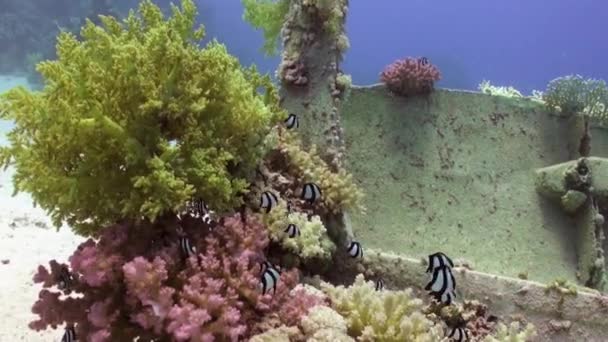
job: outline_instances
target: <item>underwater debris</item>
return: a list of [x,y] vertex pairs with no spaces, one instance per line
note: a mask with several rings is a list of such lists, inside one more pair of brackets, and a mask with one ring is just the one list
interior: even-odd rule
[[398,95],[405,96],[428,94],[434,90],[434,83],[442,78],[439,69],[434,65],[427,63],[421,63],[422,59],[416,58],[408,57],[402,60],[398,60],[389,65],[381,72],[380,77],[381,81],[385,84],[390,91]]

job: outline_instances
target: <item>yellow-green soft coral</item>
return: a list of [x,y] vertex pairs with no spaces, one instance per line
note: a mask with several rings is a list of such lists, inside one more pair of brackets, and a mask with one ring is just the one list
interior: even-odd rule
[[269,55],[274,55],[277,49],[278,39],[288,11],[289,10],[290,0],[242,0],[244,10],[243,19],[249,22],[253,27],[263,30],[265,42],[263,48],[264,52]]
[[[44,78],[45,87],[40,93],[16,88],[3,95],[0,102],[1,118],[15,121],[15,128],[7,135],[11,145],[0,149],[0,162],[6,166],[13,164],[16,169],[14,180],[16,190],[29,192],[37,204],[49,212],[58,227],[64,220],[82,234],[90,233],[93,228],[122,219],[154,218],[179,207],[193,194],[205,198],[217,211],[225,210],[241,203],[238,195],[246,190],[245,174],[250,173],[262,158],[261,143],[269,129],[279,118],[277,98],[268,77],[262,77],[253,69],[243,69],[236,58],[230,55],[223,45],[213,42],[201,49],[198,45],[205,34],[202,28],[195,29],[196,9],[193,0],[183,0],[181,10],[173,5],[173,16],[165,19],[159,8],[147,0],[141,3],[138,14],[132,12],[122,23],[112,17],[102,17],[103,27],[89,21],[81,31],[82,40],[67,32],[59,34],[57,45],[57,60],[39,63],[38,70]],[[266,96],[257,93],[259,87],[270,88]]]
[[423,302],[412,295],[411,289],[396,291],[376,291],[372,281],[366,282],[362,274],[358,274],[353,285],[347,288],[340,286],[336,287],[327,283],[322,283],[321,287],[331,300],[333,309],[345,317],[348,323],[348,331],[350,336],[357,337],[359,341],[415,341],[419,342],[428,341],[439,341],[443,335],[443,329],[425,317],[422,311]]
[[296,173],[302,177],[302,182],[313,182],[319,185],[321,189],[323,202],[328,210],[334,213],[337,213],[345,209],[356,210],[364,210],[361,202],[363,195],[353,181],[352,175],[341,168],[336,174],[330,170],[325,162],[317,153],[316,146],[312,146],[310,152],[303,150],[302,145],[296,137],[286,131],[284,141],[281,145],[282,152],[288,157],[290,166]]
[[[295,212],[286,215],[287,210],[285,201],[281,201],[265,218],[266,224],[269,230],[269,234],[271,239],[280,243],[285,249],[290,251],[304,259],[316,258],[325,259],[330,258],[335,246],[328,237],[326,229],[318,216],[313,216],[309,221],[307,214],[303,213]],[[300,229],[300,236],[290,238],[285,231],[289,224],[294,224]]]

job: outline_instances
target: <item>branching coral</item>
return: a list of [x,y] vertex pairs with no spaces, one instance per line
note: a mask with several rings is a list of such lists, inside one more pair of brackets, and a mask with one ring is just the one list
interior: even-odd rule
[[434,82],[440,80],[441,76],[439,70],[436,66],[426,62],[424,58],[416,58],[408,57],[402,60],[398,60],[386,67],[380,74],[381,81],[386,84],[389,90],[398,95],[407,96],[421,94],[427,94],[433,91],[434,87]]
[[321,287],[331,300],[333,308],[347,319],[349,335],[357,337],[361,341],[402,341],[406,340],[425,341],[438,341],[443,335],[443,331],[438,325],[426,318],[422,311],[423,302],[412,295],[411,289],[396,291],[376,291],[373,282],[364,280],[363,275],[359,274],[356,278],[354,284],[347,288],[340,286],[335,287],[326,283],[322,283]]
[[58,60],[41,62],[38,67],[47,84],[40,94],[19,87],[4,95],[0,104],[1,118],[14,120],[16,126],[8,136],[12,146],[0,149],[0,161],[5,165],[14,164],[17,170],[14,180],[16,190],[29,192],[37,204],[49,212],[58,227],[63,220],[82,233],[126,217],[154,219],[166,211],[174,210],[193,195],[212,200],[214,208],[219,211],[237,206],[247,185],[244,176],[252,171],[261,158],[260,143],[278,117],[276,97],[258,94],[258,87],[269,88],[270,80],[251,69],[243,69],[236,58],[228,54],[224,46],[214,41],[201,50],[197,45],[203,37],[203,28],[195,29],[196,8],[192,0],[183,0],[181,10],[173,6],[173,16],[165,20],[159,8],[147,0],[140,5],[139,16],[133,13],[122,23],[111,17],[102,17],[103,27],[88,22],[82,30],[82,42],[66,31],[59,35],[57,48]]
[[543,99],[549,110],[556,111],[567,115],[582,114],[588,115],[593,118],[603,121],[608,121],[608,88],[603,80],[585,79],[579,75],[570,75],[563,77],[557,78],[553,80],[548,84],[547,89],[543,94]]
[[307,316],[304,317],[301,323],[302,330],[307,337],[307,342],[345,342],[356,341],[346,333],[348,329],[346,320],[338,313],[332,309],[326,306],[319,305],[311,309]]
[[[44,286],[33,310],[40,318],[29,325],[34,329],[39,330],[65,323],[76,324],[77,334],[87,340],[102,341],[119,341],[132,340],[138,337],[147,340],[162,338],[172,338],[178,341],[238,340],[249,335],[252,326],[270,312],[277,312],[291,297],[288,291],[296,284],[298,276],[295,271],[283,271],[275,293],[263,295],[260,290],[260,262],[265,260],[264,252],[268,243],[265,229],[256,216],[243,217],[236,215],[224,219],[223,224],[208,233],[200,226],[193,226],[184,232],[201,252],[186,259],[181,257],[177,235],[169,229],[170,223],[153,227],[138,227],[122,224],[107,228],[97,243],[90,239],[82,244],[70,259],[73,282],[63,293],[83,295],[78,297],[71,296],[60,299],[61,292],[53,291],[52,286],[58,284],[61,266],[52,260],[50,272],[41,266],[34,280]],[[285,305],[285,317],[301,317],[309,307],[318,304],[321,300],[300,302],[306,298],[298,298],[295,303]]]
[[[264,218],[268,227],[271,240],[278,242],[286,250],[292,252],[301,258],[305,259],[316,258],[327,261],[330,257],[335,248],[334,244],[329,240],[326,229],[318,216],[313,216],[309,219],[307,214],[303,213],[295,212],[286,215],[287,209],[285,203],[282,202]],[[290,237],[285,231],[289,224],[293,224],[299,229],[300,235],[298,236]]]
[[361,191],[355,185],[351,174],[342,169],[336,172],[332,172],[324,161],[318,154],[314,145],[309,152],[304,150],[299,140],[296,136],[286,132],[283,141],[279,147],[282,154],[286,156],[290,174],[295,174],[299,176],[299,182],[303,183],[308,182],[313,182],[319,185],[322,191],[322,198],[323,204],[327,211],[335,213],[345,210],[363,210],[361,202],[363,196]]

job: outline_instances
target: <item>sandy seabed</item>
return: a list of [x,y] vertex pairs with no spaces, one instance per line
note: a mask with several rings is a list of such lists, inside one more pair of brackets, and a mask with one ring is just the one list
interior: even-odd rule
[[[42,209],[34,207],[31,198],[26,194],[19,194],[13,197],[12,175],[15,171],[10,168],[6,170],[0,169],[0,318],[0,341],[23,341],[34,342],[60,341],[63,333],[63,329],[54,330],[50,329],[41,333],[29,329],[28,324],[37,317],[30,311],[41,288],[41,284],[34,284],[33,277],[39,264],[48,265],[48,261],[55,259],[60,262],[66,262],[68,258],[83,239],[75,235],[68,228],[63,228],[57,231],[46,214]],[[22,78],[14,77],[0,77],[0,93],[14,86],[27,84]],[[8,122],[0,122],[0,145],[5,143],[5,134],[10,126]]]

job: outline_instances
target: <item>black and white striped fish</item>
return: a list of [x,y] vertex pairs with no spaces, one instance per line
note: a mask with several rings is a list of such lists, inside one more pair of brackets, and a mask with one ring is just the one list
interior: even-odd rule
[[448,337],[449,338],[456,342],[461,342],[468,341],[469,339],[469,335],[467,329],[463,327],[453,327]]
[[450,267],[446,265],[438,267],[434,269],[431,281],[425,286],[425,290],[430,291],[430,294],[438,301],[449,306],[455,297],[456,283]]
[[66,266],[62,266],[58,277],[58,285],[57,285],[60,290],[65,290],[70,288],[72,284],[73,279],[71,274]]
[[435,269],[442,266],[447,266],[451,268],[455,266],[454,265],[452,261],[448,256],[441,252],[437,252],[428,256],[428,266],[426,272],[426,273],[430,273],[434,272]]
[[278,202],[278,198],[277,195],[272,192],[268,191],[266,191],[261,194],[260,203],[260,207],[261,209],[265,209],[266,213],[269,213],[273,208],[277,206]]
[[287,129],[299,128],[299,122],[298,117],[294,114],[289,114],[288,118],[284,121],[286,125]]
[[214,213],[203,200],[202,198],[194,198],[186,203],[186,207],[184,211],[181,215],[178,215],[178,217],[181,221],[181,216],[186,214],[194,218],[200,218],[205,224],[210,225],[215,222],[212,217]]
[[300,229],[294,224],[288,224],[287,228],[283,231],[286,233],[287,233],[290,238],[293,238],[301,235]]
[[429,63],[427,58],[425,57],[420,57],[422,58],[418,58],[418,61],[419,65],[424,66],[428,65],[428,63]]
[[66,326],[64,334],[61,340],[61,342],[72,342],[77,341],[77,338],[75,330],[73,326]]
[[183,236],[179,238],[179,244],[181,252],[187,257],[189,257],[192,255],[196,254],[196,247],[192,245],[190,239],[186,237]]
[[280,277],[280,271],[267,261],[262,263],[261,286],[263,294],[267,294],[272,288],[273,294],[276,293],[276,287]]
[[302,199],[312,203],[321,198],[322,193],[320,188],[317,184],[313,183],[306,183],[303,187],[301,197]]
[[347,248],[347,251],[350,256],[354,258],[362,258],[363,254],[363,251],[360,243],[356,241],[351,241]]
[[430,296],[434,298],[438,303],[441,303],[449,306],[454,300],[456,296],[456,295],[455,291],[449,292],[447,291],[442,293],[440,292],[430,292]]
[[382,291],[384,289],[385,285],[385,284],[383,280],[384,279],[378,278],[375,284],[375,290],[378,291]]

